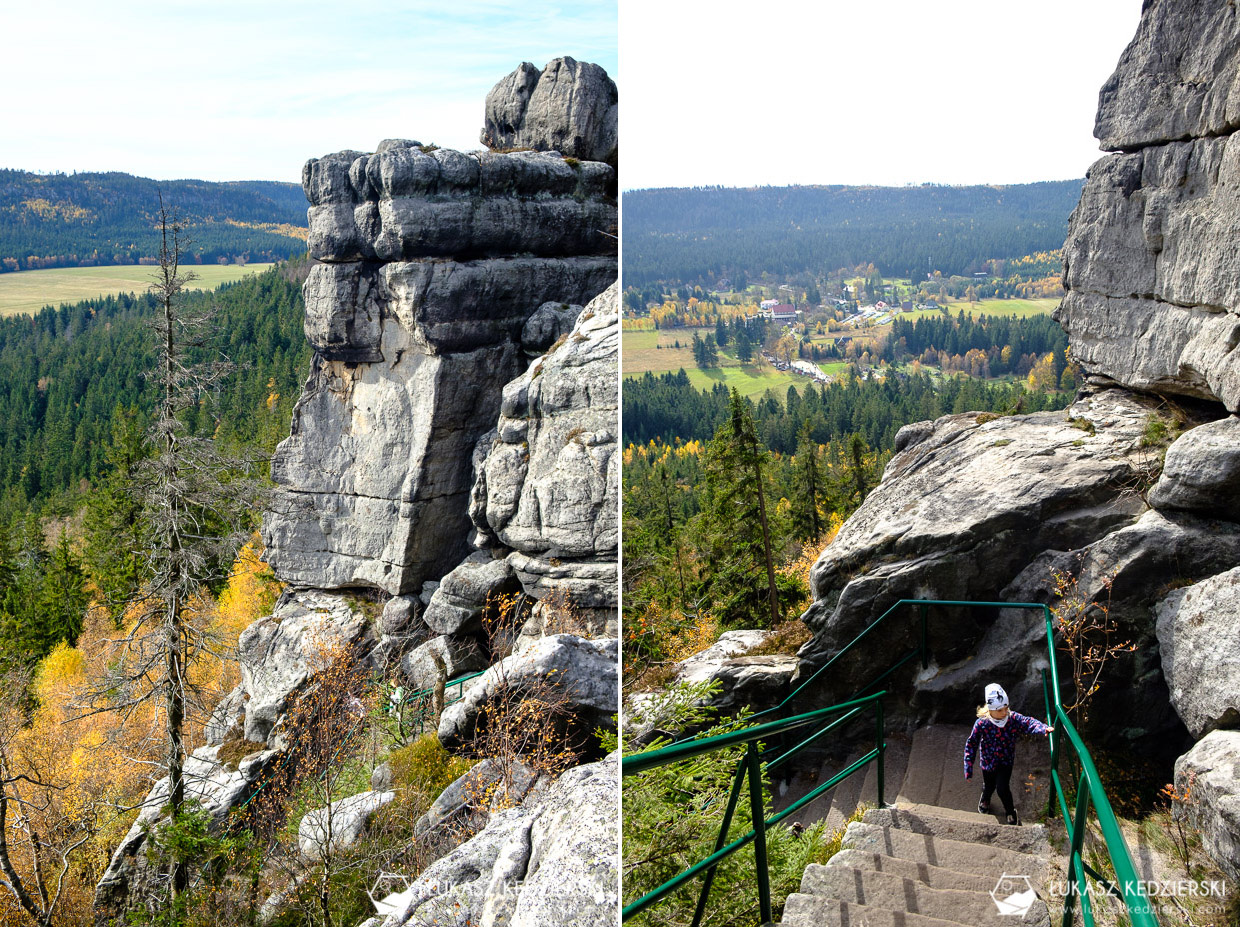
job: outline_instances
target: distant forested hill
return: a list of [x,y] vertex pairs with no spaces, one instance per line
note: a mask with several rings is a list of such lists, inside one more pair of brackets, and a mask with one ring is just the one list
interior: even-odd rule
[[631,191],[624,194],[623,240],[625,285],[643,286],[657,281],[710,284],[724,276],[735,284],[767,272],[784,279],[800,273],[820,274],[873,262],[885,277],[906,277],[936,269],[947,275],[973,273],[985,260],[1058,250],[1065,239],[1068,218],[1081,193],[1082,179],[998,187],[988,186],[853,187],[839,186],[661,189]]
[[57,267],[128,264],[154,260],[158,246],[155,218],[160,191],[168,207],[177,209],[188,226],[191,260],[207,263],[225,260],[274,261],[305,253],[306,201],[299,184],[261,181],[217,183],[197,180],[157,181],[121,173],[34,174],[20,170],[0,169],[0,272]]
[[[155,359],[155,337],[150,321],[157,306],[153,295],[148,293],[106,297],[44,310],[35,315],[0,319],[0,524],[51,504],[65,510],[111,469],[109,458],[116,430],[128,418],[145,428],[156,402],[155,384],[147,377]],[[209,292],[190,292],[184,297],[187,311],[206,303],[218,307],[212,339],[191,354],[204,357],[227,356],[238,368],[220,391],[187,416],[193,429],[214,435],[228,446],[270,451],[288,432],[292,409],[309,366],[310,350],[303,332],[304,305],[300,288],[310,263],[302,258]]]

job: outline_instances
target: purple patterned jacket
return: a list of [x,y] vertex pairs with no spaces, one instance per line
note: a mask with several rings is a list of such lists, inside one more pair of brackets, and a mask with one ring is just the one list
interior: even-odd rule
[[964,748],[964,773],[966,778],[972,778],[974,758],[980,750],[980,765],[983,771],[989,771],[1001,766],[1011,766],[1014,761],[1016,738],[1021,735],[1047,735],[1048,727],[1035,719],[1010,710],[1007,723],[1001,728],[996,725],[987,717],[977,719]]

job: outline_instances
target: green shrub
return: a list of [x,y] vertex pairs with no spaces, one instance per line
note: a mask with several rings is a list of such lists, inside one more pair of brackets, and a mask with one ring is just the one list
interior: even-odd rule
[[406,806],[406,811],[411,806],[425,810],[446,787],[469,770],[473,763],[467,759],[449,754],[433,732],[420,737],[406,747],[393,751],[388,759],[392,772],[392,781],[398,793],[398,800]]

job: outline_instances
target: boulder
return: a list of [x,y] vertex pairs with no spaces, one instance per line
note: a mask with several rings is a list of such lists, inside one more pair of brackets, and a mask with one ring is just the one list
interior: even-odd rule
[[[148,895],[167,882],[166,874],[153,864],[146,851],[150,830],[162,821],[162,811],[168,800],[169,779],[165,777],[156,782],[140,806],[138,816],[113,854],[95,892],[95,911],[99,918],[122,917],[136,899]],[[199,748],[187,757],[184,768],[185,799],[197,803],[209,816],[213,826],[222,827],[230,810],[254,792],[257,782],[279,754],[275,751],[264,751],[243,760],[235,771],[219,761],[217,746]]]
[[1161,476],[1150,496],[1150,504],[1161,511],[1180,510],[1240,522],[1240,418],[1233,416],[1197,426],[1182,435],[1168,448]]
[[564,57],[551,60],[541,72],[532,64],[524,63],[495,86],[486,97],[485,122],[481,135],[482,143],[492,149],[528,148],[558,151],[569,157],[592,161],[603,161],[615,166],[618,158],[617,124],[618,90],[604,69],[596,65]]
[[439,676],[435,655],[442,661],[448,679],[485,669],[489,663],[477,638],[469,635],[441,635],[426,642],[404,656],[401,661],[401,669],[413,692],[433,689]]
[[510,704],[530,695],[554,700],[564,728],[564,739],[575,748],[588,748],[593,731],[599,727],[614,727],[614,717],[618,709],[618,647],[616,639],[587,640],[568,633],[543,638],[520,653],[509,657],[488,669],[465,693],[461,700],[447,707],[441,717],[437,736],[450,751],[466,748],[487,721],[488,715],[501,701]]
[[506,607],[512,607],[522,588],[511,565],[505,559],[495,559],[487,551],[477,551],[469,556],[444,577],[435,591],[423,617],[427,625],[441,634],[458,635],[483,632],[483,616],[488,613],[497,614]]
[[[1151,409],[1144,401],[1121,390],[1101,390],[1078,400],[1067,411],[998,418],[970,413],[939,418],[928,435],[907,443],[888,463],[883,479],[825,549],[811,570],[812,604],[803,617],[815,635],[801,650],[803,676],[818,667],[900,598],[919,598],[992,600],[1044,550],[1082,547],[1133,521],[1144,506],[1137,489],[1146,472],[1138,444]],[[935,610],[931,615],[930,636],[938,663],[945,666],[972,656],[995,615]],[[917,644],[918,626],[911,609],[907,620],[892,622],[876,633],[869,652],[901,653]],[[843,700],[869,681],[880,668],[860,658],[832,670],[831,695]]]
[[1240,731],[1219,731],[1209,733],[1176,761],[1175,768],[1175,785],[1178,791],[1185,792],[1192,781],[1191,802],[1187,808],[1177,808],[1176,814],[1186,814],[1201,834],[1203,847],[1233,882],[1240,880]]
[[538,774],[523,762],[515,759],[505,761],[495,758],[488,758],[479,763],[444,789],[428,810],[415,824],[415,834],[422,835],[432,830],[457,827],[476,829],[489,813],[520,804],[535,785]]
[[345,653],[355,653],[359,658],[374,646],[373,629],[365,617],[353,611],[346,598],[317,591],[300,591],[282,598],[271,615],[252,624],[241,634],[238,644],[245,700],[245,739],[263,743],[271,736],[291,697],[314,674],[336,657]]
[[335,853],[354,844],[366,831],[374,814],[395,799],[395,791],[367,791],[344,798],[309,812],[303,817],[298,827],[298,846],[303,857],[309,860],[315,860],[327,853]]
[[1240,726],[1240,627],[1237,622],[1240,611],[1240,566],[1173,592],[1158,603],[1156,628],[1163,672],[1169,689],[1172,705],[1194,737],[1199,738],[1213,729]]
[[614,754],[602,761],[568,770],[544,792],[531,796],[524,805],[494,813],[478,834],[426,869],[408,889],[390,898],[397,906],[395,913],[374,921],[376,927],[408,927],[432,923],[457,927],[540,927],[547,924],[612,924],[619,904],[618,814],[619,804],[619,760]]
[[424,623],[420,621],[424,608],[421,599],[415,595],[398,595],[389,599],[385,604],[379,620],[379,630],[386,636],[409,636],[424,631]]

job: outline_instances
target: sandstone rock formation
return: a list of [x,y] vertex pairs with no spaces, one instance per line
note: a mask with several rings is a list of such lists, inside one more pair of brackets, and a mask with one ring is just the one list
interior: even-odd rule
[[[491,664],[518,638],[519,623],[489,635],[501,599],[513,603],[512,621],[546,614],[558,594],[581,604],[583,628],[615,632],[618,484],[615,446],[618,430],[617,217],[615,159],[615,87],[598,66],[561,59],[498,110],[522,136],[503,147],[535,150],[461,153],[402,139],[386,139],[373,152],[343,151],[308,161],[303,171],[313,264],[304,286],[306,336],[314,350],[310,374],[271,469],[276,492],[263,526],[267,560],[287,590],[273,612],[244,631],[240,643],[242,682],[215,710],[206,729],[209,742],[187,767],[192,789],[221,825],[238,805],[280,790],[262,790],[277,777],[295,781],[303,753],[284,723],[289,707],[327,665],[347,663],[416,690]],[[123,913],[153,887],[144,825],[156,819],[164,800],[158,784],[96,890],[100,922]],[[592,727],[616,709],[616,641],[578,643],[591,659],[557,662],[565,687],[580,696],[578,724]],[[392,771],[374,775],[375,790],[337,800],[330,808],[346,827],[335,847],[362,838],[368,816],[391,798]],[[594,819],[576,821],[598,846],[615,847],[615,812],[599,804]],[[326,839],[323,808],[302,820],[302,850],[312,857]],[[540,810],[510,812],[529,844]],[[233,769],[218,761],[222,748],[251,751]],[[526,849],[523,866],[533,874],[545,852]],[[277,890],[263,910],[274,917],[288,894]],[[546,853],[555,866],[568,866],[554,841]],[[489,453],[518,449],[488,471]],[[476,874],[455,873],[466,896]],[[607,859],[612,881],[609,907],[614,907],[616,860]],[[483,910],[465,907],[460,916],[477,921]],[[545,887],[547,899],[576,889]],[[546,627],[525,635],[532,647]],[[514,94],[527,84],[507,80]]]
[[1065,249],[1065,284],[1069,291],[1056,316],[1069,333],[1074,356],[1089,371],[1134,388],[1219,401],[1234,413],[1240,405],[1240,374],[1233,353],[1240,339],[1240,275],[1234,257],[1239,141],[1232,135],[1238,124],[1235,74],[1240,63],[1240,26],[1232,8],[1198,0],[1163,2],[1146,3],[1139,29],[1101,93],[1095,132],[1105,149],[1117,152],[1094,164],[1072,220]]
[[398,910],[385,918],[372,918],[359,927],[411,927],[423,924],[486,927],[540,927],[547,924],[608,924],[614,921],[619,900],[619,870],[614,847],[619,825],[619,760],[614,754],[601,761],[569,770],[546,792],[520,806],[494,814],[480,833],[426,869],[407,891],[400,893]]
[[497,699],[512,700],[514,692],[528,691],[547,701],[555,701],[574,730],[567,735],[568,740],[583,744],[596,728],[614,726],[612,719],[618,708],[618,641],[614,639],[588,640],[568,633],[542,638],[520,653],[509,657],[487,670],[459,701],[445,709],[440,720],[439,740],[452,750],[466,747],[475,736],[479,725],[487,723],[487,710]]
[[1196,803],[1192,809],[1180,809],[1177,813],[1190,815],[1193,824],[1201,831],[1204,846],[1232,880],[1240,880],[1240,730],[1218,730],[1207,734],[1186,754],[1177,761],[1175,768],[1175,785],[1180,792],[1186,791],[1191,776]]
[[298,827],[298,845],[302,856],[311,860],[317,859],[325,854],[335,854],[357,842],[365,832],[373,815],[395,799],[395,793],[391,791],[368,791],[345,797],[332,803],[328,806],[310,811],[302,819]]
[[569,157],[606,162],[616,167],[618,152],[617,127],[618,117],[618,90],[602,68],[565,57],[550,61],[541,72],[532,64],[524,63],[495,86],[486,98],[485,124],[481,136],[482,143],[493,149],[530,148],[537,150],[556,150]]
[[505,387],[496,432],[483,438],[477,450],[477,475],[469,512],[477,531],[474,543],[507,553],[507,560],[528,593],[538,599],[553,598],[578,618],[581,628],[596,636],[615,635],[617,550],[619,541],[618,498],[620,457],[618,445],[619,376],[619,319],[618,288],[614,285],[587,306],[561,341]]
[[1240,727],[1240,630],[1236,623],[1240,612],[1240,566],[1169,594],[1157,607],[1157,633],[1161,649],[1162,667],[1167,679],[1172,704],[1195,738],[1218,728]]
[[[1086,387],[1067,412],[1005,417],[953,416],[904,428],[882,482],[824,552],[810,574],[815,601],[804,617],[815,636],[801,651],[803,679],[902,597],[1060,603],[1060,593],[1105,606],[1117,629],[1111,642],[1130,641],[1134,649],[1113,659],[1092,701],[1086,740],[1119,748],[1138,746],[1167,764],[1201,738],[1176,764],[1178,783],[1193,768],[1205,785],[1198,821],[1212,855],[1233,875],[1240,870],[1240,852],[1234,840],[1240,759],[1240,679],[1232,672],[1236,571],[1240,564],[1240,460],[1236,413],[1240,403],[1240,274],[1236,264],[1240,109],[1240,17],[1231,7],[1194,0],[1148,0],[1136,37],[1102,90],[1095,134],[1111,152],[1092,167],[1064,248],[1066,296],[1055,316],[1069,333],[1071,354],[1088,373]],[[979,701],[983,683],[1002,679],[1015,704],[1038,714],[1048,645],[1041,611],[936,609],[930,611],[930,666],[910,666],[884,684],[895,689],[905,710],[921,718],[966,713]],[[875,631],[867,654],[836,663],[817,693],[845,699],[886,666],[874,653],[900,655],[917,642],[915,611]]]
[[302,183],[310,203],[310,251],[318,261],[306,283],[306,334],[316,349],[310,378],[295,411],[291,435],[277,450],[271,469],[278,495],[263,528],[269,561],[279,576],[293,584],[321,588],[368,586],[394,595],[416,591],[454,566],[468,552],[467,502],[473,475],[468,464],[475,444],[496,423],[503,387],[526,367],[519,338],[527,321],[545,302],[585,303],[616,279],[615,239],[616,206],[608,190],[614,179],[611,167],[595,162],[570,163],[552,153],[475,154],[393,143],[370,155],[347,151],[307,162]]

